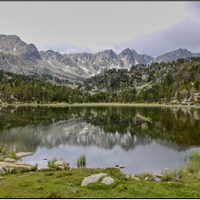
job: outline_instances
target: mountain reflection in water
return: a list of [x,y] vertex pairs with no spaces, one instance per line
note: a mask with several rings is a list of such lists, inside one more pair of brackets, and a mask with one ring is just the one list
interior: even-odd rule
[[[17,152],[24,151],[38,151],[43,148],[51,150],[60,148],[64,146],[71,147],[78,149],[84,147],[90,152],[90,148],[99,148],[107,151],[118,148],[128,153],[135,151],[137,147],[141,147],[146,148],[152,145],[162,146],[165,150],[170,149],[177,152],[184,152],[189,149],[200,145],[200,122],[200,110],[189,108],[167,107],[70,107],[68,108],[64,107],[60,108],[54,107],[30,107],[8,107],[0,109],[0,118],[2,119],[0,123],[0,140],[7,144]],[[77,153],[78,157],[82,152]]]

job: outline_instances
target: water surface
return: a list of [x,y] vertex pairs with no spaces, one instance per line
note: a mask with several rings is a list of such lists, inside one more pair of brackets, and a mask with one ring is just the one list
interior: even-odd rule
[[0,113],[0,140],[7,144],[17,152],[27,152],[34,151],[33,155],[24,158],[22,159],[34,165],[38,162],[38,168],[47,167],[47,160],[43,160],[44,158],[51,159],[55,157],[59,159],[61,158],[70,163],[70,167],[76,167],[77,158],[82,154],[86,154],[86,165],[96,167],[113,167],[117,164],[122,164],[126,167],[121,170],[125,173],[134,175],[135,173],[149,172],[161,173],[164,168],[174,169],[185,165],[185,156],[188,151],[194,148],[199,148],[200,144],[200,110],[189,108],[167,107],[68,107],[30,107],[13,107],[1,108]]

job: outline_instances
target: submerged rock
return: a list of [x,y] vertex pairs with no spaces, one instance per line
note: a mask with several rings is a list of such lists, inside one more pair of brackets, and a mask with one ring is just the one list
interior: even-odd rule
[[99,174],[95,174],[84,178],[81,184],[81,186],[86,186],[87,184],[97,182],[99,179],[100,178],[108,175],[105,173],[97,173]]
[[125,166],[120,164],[119,165],[115,165],[115,167],[124,168],[125,168]]

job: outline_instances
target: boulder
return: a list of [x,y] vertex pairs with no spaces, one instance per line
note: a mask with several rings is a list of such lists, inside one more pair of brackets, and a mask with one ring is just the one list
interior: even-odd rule
[[138,177],[134,177],[134,178],[136,181],[140,181],[140,180]]
[[81,184],[81,186],[86,186],[87,184],[97,182],[99,179],[100,178],[108,175],[105,173],[97,173],[99,174],[94,174],[90,176],[84,178]]
[[118,165],[119,168],[125,168],[125,166],[123,165]]
[[55,164],[54,165],[62,166],[69,165],[69,163],[64,161],[57,161],[53,163]]
[[20,153],[16,153],[17,158],[22,158],[20,157],[28,156],[34,154],[34,152],[18,152]]
[[107,184],[108,185],[113,183],[114,181],[114,179],[110,177],[106,177],[102,179],[101,183]]
[[5,157],[4,162],[11,162],[12,163],[16,161],[15,159],[10,158],[6,158]]

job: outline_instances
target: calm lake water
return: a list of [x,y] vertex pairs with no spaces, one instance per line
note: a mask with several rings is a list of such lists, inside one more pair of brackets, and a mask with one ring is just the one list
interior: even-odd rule
[[164,168],[174,169],[186,165],[186,154],[192,149],[200,147],[200,110],[190,108],[166,107],[68,107],[27,107],[12,107],[0,108],[0,140],[7,144],[17,152],[27,152],[34,151],[33,155],[21,159],[34,165],[38,163],[38,168],[47,167],[47,160],[42,160],[46,158],[49,160],[55,157],[59,159],[61,158],[70,163],[70,167],[76,167],[77,158],[82,154],[86,154],[86,166],[99,167],[113,167],[117,164],[126,165],[122,172],[133,175],[139,173],[146,172],[161,173]]

